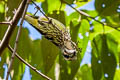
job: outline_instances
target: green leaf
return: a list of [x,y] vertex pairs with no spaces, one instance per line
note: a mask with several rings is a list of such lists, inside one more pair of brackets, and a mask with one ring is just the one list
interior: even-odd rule
[[[83,80],[93,80],[92,75],[92,71],[90,66],[86,64],[82,66],[81,65],[80,71],[80,75],[82,79]],[[79,78],[79,77],[78,76],[78,78]]]
[[120,80],[120,75],[119,77],[120,71],[120,69],[117,69],[115,73],[114,80]]
[[[14,10],[17,9],[20,4],[20,2],[23,0],[8,0],[7,3],[8,10],[6,14],[6,16],[12,18],[14,14],[13,13]],[[14,4],[13,5],[13,3],[14,3]]]
[[[69,71],[71,70],[68,70],[68,65],[67,61],[64,60],[62,55],[61,54],[63,53],[60,53],[59,58],[60,69],[59,80],[65,80],[63,79],[70,80],[68,79],[69,75]],[[69,67],[69,69],[70,69],[70,68]]]
[[34,0],[39,3],[40,2],[44,2],[46,0]]
[[65,0],[61,1],[63,0],[59,0],[63,3],[65,3],[63,1],[65,1],[70,4],[74,4],[72,3],[76,0]]
[[[80,23],[76,21],[71,21],[70,23],[70,27],[71,37],[74,42],[77,42],[78,35],[80,26],[81,23]],[[77,25],[74,24],[78,23],[77,24]]]
[[91,66],[93,78],[95,80],[101,80],[102,74],[102,65],[99,63],[97,62],[100,62],[100,58],[96,56],[99,56],[97,55],[96,54],[95,56],[95,52],[97,49],[98,48],[94,42],[95,46],[93,47],[96,47],[94,51],[93,49],[92,52],[93,54],[94,53],[93,55],[92,53],[92,60],[91,59],[92,68]]
[[98,14],[96,10],[81,10],[83,11],[90,15],[90,16],[94,17],[98,16]]
[[[96,80],[100,80],[102,77],[107,80],[113,80],[114,76],[117,63],[116,64],[116,59],[115,54],[119,53],[117,51],[117,47],[118,45],[114,38],[111,34],[100,34],[98,35],[93,39],[92,44],[92,68],[93,78]],[[103,76],[105,75],[109,76],[107,77]]]
[[119,27],[120,27],[120,22],[119,24],[120,20],[120,14],[114,14],[116,15],[107,16],[106,19],[106,23],[111,26],[116,28]]
[[44,64],[43,62],[43,64],[45,73],[47,74],[54,64],[56,58],[58,54],[59,50],[54,44],[47,40],[48,39],[43,38],[41,42],[41,51],[43,59]]
[[0,39],[1,41],[7,29],[7,27],[3,25],[0,25]]
[[[29,60],[32,66],[33,66],[37,69],[41,71],[43,73],[44,72],[43,63],[43,59],[41,51],[41,40],[37,39],[39,40],[34,40],[32,46],[32,54],[30,54]],[[43,79],[42,77],[32,70],[30,69],[31,74],[32,76],[32,80],[36,80]]]
[[79,36],[81,34],[82,36],[82,38],[79,37],[79,39],[80,43],[78,44],[80,48],[82,48],[81,58],[83,58],[85,52],[88,44],[89,38],[89,30],[90,26],[87,20],[83,19],[81,22],[80,30],[79,33],[80,31]]
[[42,6],[43,10],[46,14],[51,13],[55,10],[59,12],[60,7],[61,6],[61,8],[62,11],[65,7],[65,5],[62,5],[62,7],[61,4],[60,0],[45,0],[42,4]]
[[92,0],[74,0],[77,2],[75,4],[78,6],[76,8],[80,7],[86,4]]
[[[74,26],[70,25],[70,23],[71,21],[76,21],[76,22],[74,22],[74,25],[76,25],[80,23],[80,20],[81,20],[81,15],[78,13],[77,12],[74,12],[69,15],[66,23],[67,23],[67,26],[69,26],[70,25],[70,28],[74,27]],[[76,23],[76,24],[75,24]]]
[[118,0],[95,0],[95,7],[99,14],[99,15],[104,16],[108,16],[119,13],[117,11],[117,10],[120,3],[120,1]]
[[4,5],[5,5],[4,1],[0,1],[0,13],[4,13],[5,12]]
[[58,11],[55,10],[55,12],[54,10],[52,14],[48,14],[48,16],[53,18],[59,21],[65,25],[66,25],[66,20],[67,22],[66,18],[67,19],[66,13],[63,11],[59,11],[59,14]]
[[4,53],[1,55],[0,68],[0,78],[4,79],[2,78],[4,78],[4,73],[5,69],[3,67],[5,64],[6,66],[5,62],[8,63],[9,59],[9,53],[10,53],[8,49],[6,49],[2,52]]

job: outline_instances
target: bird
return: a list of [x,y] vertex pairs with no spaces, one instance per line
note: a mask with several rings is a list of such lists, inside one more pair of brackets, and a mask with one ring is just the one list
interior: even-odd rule
[[55,45],[60,49],[65,60],[72,61],[72,60],[76,60],[77,58],[77,47],[76,43],[71,40],[70,32],[68,30],[61,22],[55,19],[50,17],[40,16],[30,15],[26,14],[25,16],[25,20],[40,33],[47,39]]

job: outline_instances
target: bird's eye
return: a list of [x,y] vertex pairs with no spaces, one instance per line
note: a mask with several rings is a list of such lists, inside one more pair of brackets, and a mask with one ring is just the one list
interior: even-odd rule
[[69,57],[70,56],[66,55],[63,54],[64,57],[68,59]]
[[41,25],[45,25],[40,21],[38,19],[38,23]]

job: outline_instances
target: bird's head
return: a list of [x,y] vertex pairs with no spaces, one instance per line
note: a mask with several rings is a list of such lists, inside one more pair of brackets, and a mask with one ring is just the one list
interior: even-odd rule
[[67,43],[66,41],[62,50],[63,54],[63,55],[66,61],[67,60],[72,61],[72,60],[76,60],[77,58],[77,53],[76,44],[75,43],[71,41],[67,41]]

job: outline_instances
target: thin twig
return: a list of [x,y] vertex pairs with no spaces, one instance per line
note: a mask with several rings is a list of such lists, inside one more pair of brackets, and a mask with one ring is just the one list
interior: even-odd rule
[[67,2],[63,0],[62,1],[72,8],[77,12],[80,14],[90,18],[104,25],[105,25],[105,24],[97,20],[93,17],[86,13],[80,10],[78,10]]
[[17,48],[19,38],[21,33],[22,27],[22,26],[26,12],[29,4],[30,0],[27,0],[27,2],[22,16],[20,26],[18,30],[18,31],[16,39],[14,48],[13,53],[11,58],[10,63],[8,67],[7,75],[6,80],[8,80],[9,74],[12,68],[12,66],[14,59]]
[[82,15],[92,19],[97,22],[103,25],[104,27],[105,25],[115,29],[119,31],[120,31],[120,30],[115,27],[112,26],[107,24],[95,19],[95,18],[84,12],[80,10],[78,10],[67,2],[63,0],[61,1],[65,3],[72,8],[77,12]]
[[[53,80],[38,70],[34,67],[28,63],[21,57],[16,53],[15,54],[15,55],[19,60],[25,64],[34,71],[40,75],[44,78],[46,78],[48,80]],[[11,46],[9,44],[8,48],[13,54],[13,50]]]
[[12,25],[11,24],[10,22],[0,22],[0,24]]
[[33,0],[32,2],[41,13],[48,19],[49,22],[49,18],[48,17],[40,8]]
[[11,26],[10,24],[1,42],[0,47],[0,57],[2,53],[7,46],[12,35],[14,30],[15,30],[15,28],[18,22],[22,15],[25,5],[27,0],[22,0],[22,1],[17,11],[16,12],[16,13],[11,21]]

